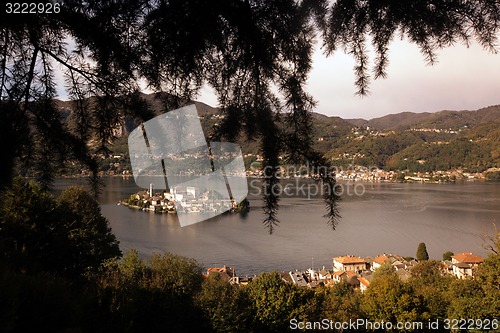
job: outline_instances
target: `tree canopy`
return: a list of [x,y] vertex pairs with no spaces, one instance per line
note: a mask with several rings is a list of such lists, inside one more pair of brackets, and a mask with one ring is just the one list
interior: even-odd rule
[[[1,68],[0,139],[4,144],[4,160],[0,167],[2,185],[11,182],[15,165],[24,173],[31,168],[43,184],[50,184],[55,164],[71,157],[84,162],[92,173],[92,185],[97,186],[97,162],[88,143],[105,152],[113,140],[113,129],[128,116],[141,121],[154,117],[149,104],[139,96],[141,81],[154,91],[168,93],[163,100],[164,112],[180,106],[196,96],[204,84],[211,86],[217,95],[219,106],[226,117],[212,136],[230,140],[243,133],[250,139],[260,138],[265,174],[265,222],[271,233],[277,221],[276,213],[279,197],[269,190],[278,182],[276,172],[280,157],[294,163],[308,161],[313,165],[328,165],[328,161],[312,149],[311,140],[313,97],[305,88],[312,64],[312,53],[317,40],[328,55],[342,48],[355,58],[355,83],[359,94],[367,94],[370,78],[385,77],[388,64],[388,44],[398,36],[405,37],[419,46],[426,62],[436,62],[436,50],[461,42],[466,44],[475,39],[486,49],[494,52],[500,20],[500,3],[495,0],[415,0],[409,1],[343,0],[332,1],[322,0],[230,0],[211,2],[196,0],[83,1],[65,0],[58,14],[0,14],[0,40]],[[339,217],[334,176],[317,170],[313,175],[330,190],[325,192],[328,222],[334,229]],[[57,76],[62,73],[73,107],[70,125],[64,124],[53,102],[56,92]],[[370,43],[376,52],[373,67],[368,50]]]
[[421,242],[418,246],[416,254],[416,259],[420,261],[423,260],[427,260],[429,259],[429,255],[427,251],[425,243]]
[[65,190],[57,200],[48,192],[42,189],[40,185],[32,182],[28,183],[17,177],[9,190],[2,193],[0,200],[0,259],[4,259],[19,270],[36,272],[41,271],[54,272],[64,276],[79,276],[87,272],[96,270],[104,260],[121,256],[117,241],[109,226],[108,220],[101,215],[98,203],[86,192],[80,188],[71,187]]

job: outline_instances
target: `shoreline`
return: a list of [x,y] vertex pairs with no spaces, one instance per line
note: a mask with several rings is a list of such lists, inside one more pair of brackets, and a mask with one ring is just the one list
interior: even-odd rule
[[[463,178],[452,180],[448,180],[444,181],[427,179],[418,180],[409,178],[404,180],[382,179],[376,179],[372,180],[363,178],[363,179],[348,179],[340,177],[336,177],[336,182],[344,182],[367,183],[415,183],[438,184],[464,183],[481,182],[487,182],[496,183],[500,182],[499,180],[491,179],[487,179],[486,177],[476,178]],[[82,179],[89,178],[89,175],[60,175],[55,177],[55,179]],[[118,175],[102,175],[98,177],[103,178],[122,178],[126,179],[133,178],[133,175]],[[278,177],[279,180],[292,180],[290,179],[309,180],[314,181],[313,177]],[[247,177],[247,179],[257,179],[261,180],[265,178],[263,177],[252,175]],[[36,179],[33,177],[23,177],[29,179]]]

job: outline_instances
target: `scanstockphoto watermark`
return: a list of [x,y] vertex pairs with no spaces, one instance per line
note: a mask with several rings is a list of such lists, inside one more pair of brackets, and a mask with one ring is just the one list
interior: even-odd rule
[[298,165],[279,165],[275,167],[271,166],[266,166],[261,168],[260,162],[255,161],[250,164],[249,170],[261,170],[262,174],[268,174],[272,173],[279,179],[294,177],[304,177],[309,175],[320,174],[332,176],[334,177],[340,174],[355,174],[359,173],[368,174],[372,174],[380,171],[380,168],[376,166],[368,166],[350,165],[346,166],[338,165],[318,165],[315,163],[311,163],[307,160],[304,164]]
[[[314,180],[315,176],[322,174],[335,178],[337,174],[354,173],[357,171],[354,167],[345,168],[341,166],[329,165],[331,166],[318,166],[308,162],[301,166],[291,165],[279,166],[275,167],[267,166],[261,169],[261,175],[267,175],[272,174],[281,181],[269,186],[264,186],[261,179],[249,179],[249,193],[253,195],[271,195],[286,197],[297,197],[309,200],[319,198],[332,193],[332,191],[340,196],[363,196],[366,191],[365,184],[358,182],[348,181],[340,183],[336,181],[334,184],[326,183],[320,180]],[[259,166],[257,162],[253,162],[250,167],[250,170],[256,170]],[[363,172],[370,172],[379,168],[373,167],[371,168],[364,168]]]
[[336,183],[332,186],[328,183],[320,181],[305,180],[298,178],[283,180],[270,186],[264,186],[261,179],[249,179],[249,194],[256,196],[273,194],[272,195],[284,197],[293,197],[302,198],[308,200],[316,199],[331,194],[333,190],[338,196],[363,196],[366,191],[365,185],[362,183],[346,182],[348,183]]
[[366,319],[359,318],[359,319],[341,322],[328,319],[324,319],[320,321],[300,321],[296,319],[291,319],[289,323],[289,328],[292,330],[325,330],[329,331],[360,330],[370,330],[368,331],[379,330],[387,331],[396,330],[422,330],[425,328],[432,328],[422,322],[400,322],[394,323],[387,321],[370,321]]
[[403,322],[377,321],[372,321],[361,318],[342,322],[338,321],[334,321],[326,318],[319,321],[300,321],[294,318],[289,321],[289,326],[290,330],[316,330],[337,331],[352,330],[375,331],[411,331],[454,330],[477,330],[484,331],[497,330],[499,327],[499,319],[463,319],[430,319],[426,321],[407,321]]

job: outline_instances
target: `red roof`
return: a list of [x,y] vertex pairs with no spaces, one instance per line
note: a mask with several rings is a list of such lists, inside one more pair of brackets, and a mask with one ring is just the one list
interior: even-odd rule
[[345,271],[346,275],[348,278],[357,277],[357,273],[352,271],[346,271],[346,273]]
[[451,257],[453,258],[459,262],[463,263],[467,263],[478,264],[483,262],[485,260],[480,256],[476,255],[470,252],[463,252],[465,253],[460,253],[456,254],[453,256]]
[[377,257],[373,259],[373,261],[381,265],[385,262],[389,260],[390,259],[386,256],[384,255],[381,255],[377,256]]
[[371,284],[370,283],[366,278],[362,277],[358,277],[358,279],[360,282],[362,284],[367,287]]
[[343,264],[352,264],[361,263],[365,263],[367,262],[363,259],[356,256],[348,255],[350,256],[341,256],[333,258],[333,260]]
[[219,272],[217,273],[225,273],[229,275],[234,275],[234,269],[230,267],[228,267],[224,265],[223,267],[212,267],[207,269],[207,274]]

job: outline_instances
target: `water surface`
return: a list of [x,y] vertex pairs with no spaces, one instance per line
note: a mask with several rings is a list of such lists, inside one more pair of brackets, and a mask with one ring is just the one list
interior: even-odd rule
[[[340,255],[374,256],[384,252],[414,257],[419,243],[425,242],[431,258],[440,259],[445,251],[461,252],[468,251],[485,256],[486,252],[482,247],[481,233],[493,232],[492,222],[500,220],[500,183],[472,182],[457,184],[428,184],[366,183],[357,185],[357,193],[363,195],[354,195],[354,188],[352,184],[345,188],[345,194],[340,204],[342,218],[336,230],[326,224],[324,205],[321,200],[290,196],[282,199],[278,216],[280,224],[271,236],[263,225],[262,202],[261,197],[251,190],[249,197],[252,209],[246,217],[235,214],[223,215],[201,223],[185,227],[180,227],[175,214],[157,214],[139,211],[116,205],[117,201],[125,198],[141,189],[136,187],[133,178],[110,177],[104,179],[106,185],[100,199],[102,212],[108,219],[123,251],[134,247],[143,255],[167,251],[196,259],[205,266],[235,266],[238,274],[253,274],[261,271],[305,269],[311,267],[331,266],[331,258]],[[83,184],[83,179],[71,180],[59,180],[56,185],[59,189],[71,184]]]

